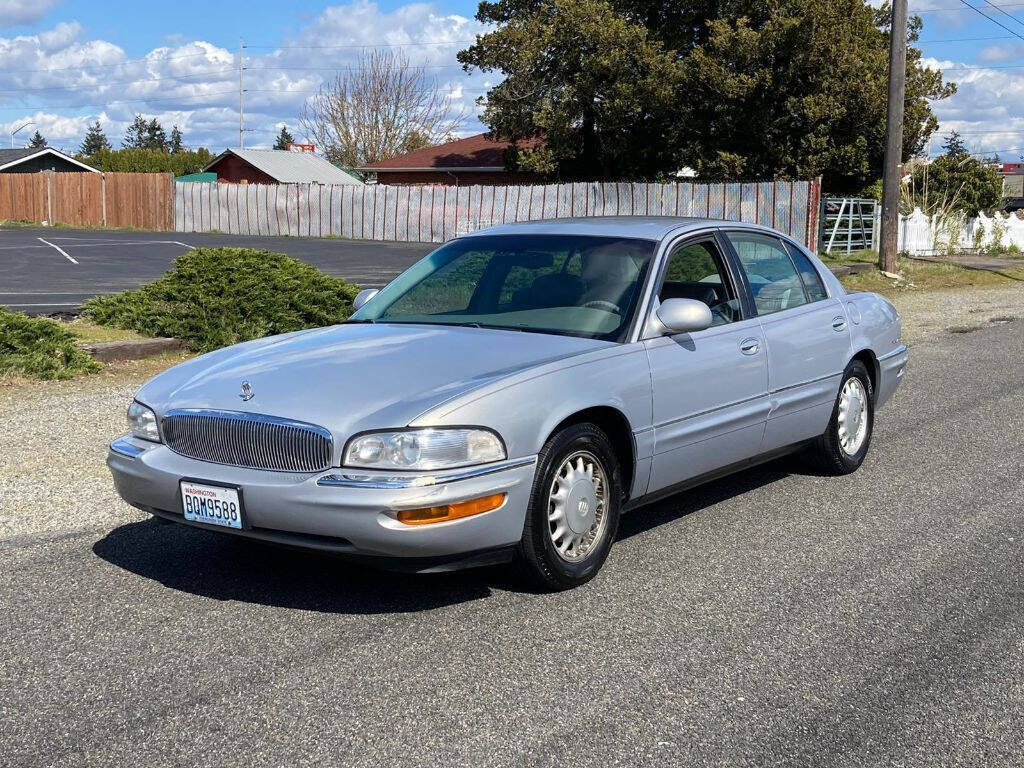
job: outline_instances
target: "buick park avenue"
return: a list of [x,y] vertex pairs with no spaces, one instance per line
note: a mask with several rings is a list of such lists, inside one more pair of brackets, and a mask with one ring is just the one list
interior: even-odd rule
[[767,227],[699,219],[619,217],[517,223],[479,231],[444,244],[380,290],[360,293],[353,316],[343,324],[242,343],[186,361],[146,382],[128,408],[129,433],[111,443],[108,460],[120,496],[156,517],[196,527],[419,572],[510,561],[544,588],[564,590],[592,579],[610,553],[622,512],[787,452],[798,452],[820,472],[839,476],[857,470],[869,449],[875,415],[897,389],[909,361],[897,313],[888,301],[871,293],[848,293],[815,256],[794,240]]

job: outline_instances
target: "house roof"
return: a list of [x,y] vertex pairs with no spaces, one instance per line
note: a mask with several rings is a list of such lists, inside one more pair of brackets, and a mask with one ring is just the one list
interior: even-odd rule
[[58,156],[64,160],[91,172],[100,173],[100,171],[58,150],[48,147],[41,148],[0,149],[0,171],[12,167],[35,157],[48,154]]
[[363,183],[352,175],[332,164],[322,157],[311,153],[281,150],[229,149],[219,155],[202,170],[207,171],[228,155],[235,155],[277,181],[283,183],[312,183],[346,185],[359,185]]
[[[504,151],[510,146],[510,142],[496,139],[489,132],[476,135],[443,144],[418,150],[371,164],[359,169],[366,171],[420,171],[439,170],[484,171],[492,172],[505,170]],[[519,144],[529,147],[536,144],[538,140],[528,140]]]

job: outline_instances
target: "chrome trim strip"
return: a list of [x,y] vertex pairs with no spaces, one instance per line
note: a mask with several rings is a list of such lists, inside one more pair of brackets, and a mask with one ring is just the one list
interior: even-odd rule
[[770,395],[772,395],[781,393],[798,388],[822,382],[831,378],[837,377],[842,375],[843,371],[840,371],[828,374],[812,379],[796,383],[768,391]]
[[145,452],[148,448],[141,448],[137,446],[128,439],[129,436],[125,435],[116,439],[109,444],[109,449],[115,453],[132,459],[136,458]]
[[317,481],[317,486],[387,490],[426,487],[476,478],[500,472],[534,465],[537,460],[537,455],[524,458],[503,461],[485,465],[438,472],[433,474],[417,473],[403,476],[389,475],[340,474],[334,473],[320,477]]
[[211,409],[171,409],[164,414],[163,418],[174,416],[189,415],[207,416],[215,418],[232,419],[258,422],[283,426],[289,426],[314,431],[326,438],[333,440],[331,432],[324,427],[314,424],[280,417],[248,412]]

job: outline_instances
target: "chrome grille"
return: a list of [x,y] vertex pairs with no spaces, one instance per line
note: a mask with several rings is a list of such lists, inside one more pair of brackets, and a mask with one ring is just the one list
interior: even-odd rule
[[331,466],[333,443],[329,431],[319,426],[264,415],[225,411],[199,410],[172,410],[165,415],[161,423],[164,441],[172,451],[190,458],[223,464],[274,471],[315,472],[327,469]]

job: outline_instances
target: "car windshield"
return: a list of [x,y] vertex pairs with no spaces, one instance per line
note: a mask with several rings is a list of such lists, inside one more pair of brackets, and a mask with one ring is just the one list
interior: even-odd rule
[[352,322],[370,322],[468,325],[579,336],[622,342],[628,331],[656,244],[650,240],[574,235],[496,235],[469,237],[449,242],[407,270],[352,316]]

